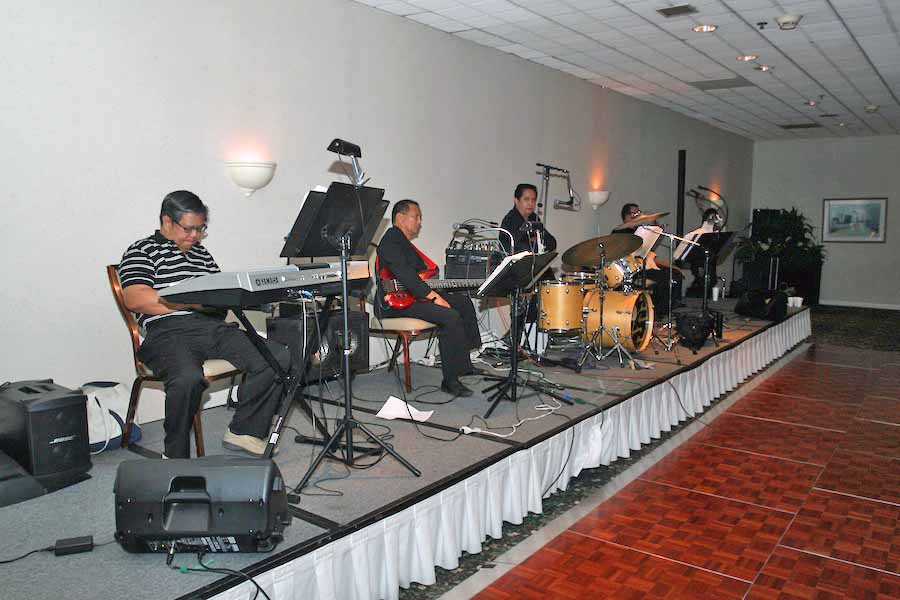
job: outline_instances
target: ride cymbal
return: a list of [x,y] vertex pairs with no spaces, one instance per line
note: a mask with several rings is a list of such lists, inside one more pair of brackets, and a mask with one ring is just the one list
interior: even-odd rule
[[640,237],[629,233],[618,233],[594,238],[584,241],[573,246],[564,252],[562,259],[565,264],[577,267],[595,267],[600,266],[601,256],[599,244],[603,244],[606,261],[616,260],[630,254],[642,246],[642,241]]

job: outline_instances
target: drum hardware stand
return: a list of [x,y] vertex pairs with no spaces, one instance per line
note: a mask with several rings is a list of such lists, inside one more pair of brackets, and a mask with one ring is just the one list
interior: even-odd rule
[[[580,372],[589,354],[597,360],[603,360],[616,351],[620,364],[624,364],[623,354],[628,357],[629,363],[633,358],[625,347],[619,342],[619,328],[614,326],[611,330],[604,325],[604,312],[605,290],[600,287],[600,281],[598,272],[598,286],[597,291],[600,295],[599,316],[599,326],[593,333],[590,340],[585,346],[577,362]],[[602,272],[606,257],[605,248],[603,242],[598,242],[600,257],[600,272]],[[613,341],[613,346],[604,353],[602,336],[605,331]]]

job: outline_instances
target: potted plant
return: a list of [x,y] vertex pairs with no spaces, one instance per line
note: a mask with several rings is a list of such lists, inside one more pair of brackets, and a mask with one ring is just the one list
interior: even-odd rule
[[735,257],[742,264],[745,284],[750,288],[765,288],[775,279],[773,270],[777,268],[777,281],[780,288],[793,287],[797,295],[804,296],[806,304],[813,305],[818,304],[821,269],[826,257],[824,246],[816,241],[813,227],[805,216],[795,208],[783,210],[778,218],[769,222],[762,233],[754,237],[742,237],[738,242]]

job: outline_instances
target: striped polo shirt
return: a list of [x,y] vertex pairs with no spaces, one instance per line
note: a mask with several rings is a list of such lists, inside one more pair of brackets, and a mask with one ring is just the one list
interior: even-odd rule
[[[167,239],[158,230],[152,235],[135,242],[126,250],[118,267],[118,273],[123,289],[131,285],[141,284],[149,286],[157,291],[182,280],[221,271],[208,251],[201,244],[195,244],[186,254],[172,241]],[[162,315],[147,315],[140,313],[135,313],[138,324],[145,328],[149,323],[171,316],[192,314],[190,311],[177,311]]]

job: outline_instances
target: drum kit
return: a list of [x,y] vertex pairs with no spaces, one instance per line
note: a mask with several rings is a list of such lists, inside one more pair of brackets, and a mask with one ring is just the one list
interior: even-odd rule
[[[538,291],[540,302],[537,324],[538,330],[549,335],[551,340],[562,338],[577,338],[583,351],[578,363],[580,368],[589,354],[601,360],[616,351],[620,362],[624,362],[623,355],[631,359],[631,352],[643,352],[650,344],[653,336],[654,306],[649,292],[641,286],[640,275],[643,265],[641,251],[646,241],[633,233],[614,233],[578,243],[563,253],[562,261],[570,270],[560,275],[559,279],[541,282]],[[649,223],[667,213],[642,215],[641,219]]]

